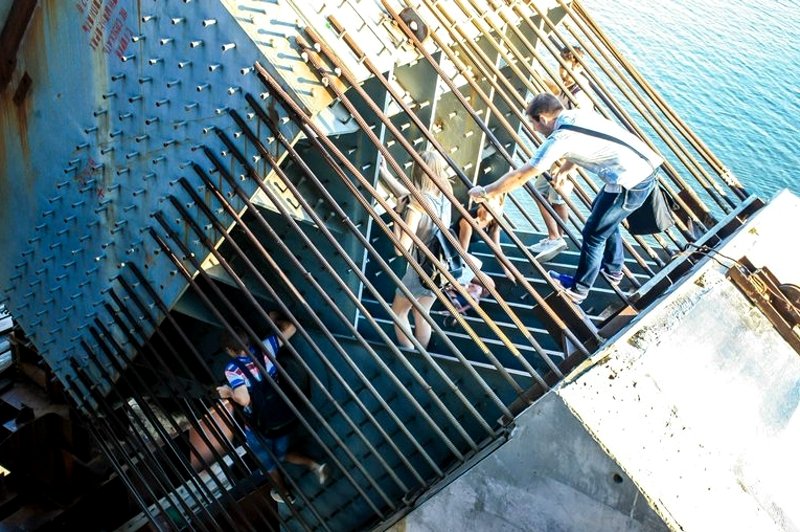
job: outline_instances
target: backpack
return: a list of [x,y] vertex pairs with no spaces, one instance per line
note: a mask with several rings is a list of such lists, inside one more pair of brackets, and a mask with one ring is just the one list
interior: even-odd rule
[[[455,279],[459,279],[467,266],[463,258],[457,249],[447,238],[439,228],[435,228],[434,233],[426,244],[426,246],[433,255]],[[435,286],[441,289],[448,285],[449,281],[437,264],[424,254],[420,259],[419,264],[422,270],[430,276],[432,281]],[[450,227],[449,231],[455,240],[458,241],[457,237],[454,230]],[[422,279],[423,284],[428,286],[429,284],[426,280]]]
[[243,414],[250,427],[268,437],[276,437],[284,435],[291,431],[296,420],[294,413],[278,393],[274,386],[279,386],[278,380],[272,381],[276,384],[272,387],[265,379],[272,379],[268,375],[264,377],[256,365],[257,379],[237,357],[232,357],[233,362],[243,373],[250,383],[249,389],[250,399],[250,411]]

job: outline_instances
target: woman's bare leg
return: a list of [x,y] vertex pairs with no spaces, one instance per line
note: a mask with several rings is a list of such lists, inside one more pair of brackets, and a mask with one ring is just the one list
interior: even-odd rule
[[[422,346],[426,349],[430,340],[432,332],[431,326],[428,322],[418,310],[415,308],[413,309],[415,329],[415,336]],[[435,296],[423,296],[417,300],[423,308],[425,314],[428,314],[436,299]]]
[[394,325],[395,331],[399,345],[402,347],[412,348],[413,346],[409,338],[410,332],[409,311],[411,310],[412,304],[408,298],[400,295],[396,295],[392,305],[392,310],[397,317],[397,321]]

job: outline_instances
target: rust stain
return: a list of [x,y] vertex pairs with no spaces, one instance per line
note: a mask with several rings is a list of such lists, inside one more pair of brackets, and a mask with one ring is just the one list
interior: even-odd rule
[[35,82],[42,79],[48,73],[47,52],[47,42],[45,28],[45,19],[49,13],[56,9],[49,5],[40,5],[35,11],[30,21],[28,30],[20,51],[24,59],[24,64],[17,65],[19,70],[27,70]]
[[14,106],[16,119],[16,126],[25,169],[24,173],[26,185],[29,193],[33,192],[36,178],[30,154],[30,141],[29,122],[34,104],[35,96],[42,83],[46,83],[48,73],[47,50],[47,42],[45,22],[48,13],[53,10],[52,2],[46,2],[37,6],[29,23],[28,29],[20,49],[20,61],[17,67],[18,71],[15,77],[15,88],[21,78],[21,73],[28,72],[32,80],[32,87],[25,99]]
[[19,141],[23,157],[26,162],[26,167],[29,167],[30,161],[30,149],[28,131],[29,102],[31,95],[29,97],[24,99],[18,104],[12,104],[15,109],[17,124],[17,129],[19,133]]
[[55,37],[58,33],[59,27],[59,6],[64,7],[72,3],[64,2],[58,0],[45,0],[43,8],[47,13],[47,23],[50,35]]

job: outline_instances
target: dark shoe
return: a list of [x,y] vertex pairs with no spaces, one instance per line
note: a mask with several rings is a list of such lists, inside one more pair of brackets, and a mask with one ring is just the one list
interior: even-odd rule
[[621,281],[623,280],[624,276],[622,272],[618,272],[614,273],[608,272],[605,268],[601,268],[600,272],[607,281],[612,287],[618,287]]

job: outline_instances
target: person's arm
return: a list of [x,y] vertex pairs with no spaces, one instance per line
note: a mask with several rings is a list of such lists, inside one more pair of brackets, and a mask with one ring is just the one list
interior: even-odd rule
[[217,391],[221,399],[231,399],[238,404],[244,407],[248,406],[250,403],[250,399],[249,392],[246,385],[242,384],[233,389],[228,384],[217,387]]
[[384,158],[379,154],[379,173],[381,178],[393,196],[398,199],[408,195],[409,193],[405,186],[389,172]]
[[394,236],[399,242],[399,247],[395,246],[396,255],[402,255],[401,249],[408,251],[410,251],[413,244],[413,241],[410,233],[416,233],[421,217],[418,207],[413,204],[407,209],[405,222],[408,227],[408,232],[404,231],[400,224],[394,223]]
[[575,95],[576,104],[577,108],[582,109],[594,110],[594,105],[590,97],[586,91],[580,89]]
[[498,257],[498,261],[503,269],[504,273],[506,277],[514,282],[516,282],[510,270],[506,267],[502,261],[503,258],[507,258],[504,253],[500,242],[501,232],[501,228],[499,224],[495,223],[492,227],[489,235],[493,241],[497,244],[499,250]]
[[[296,333],[297,329],[293,323],[285,318],[282,313],[276,310],[274,310],[269,312],[269,317],[273,320],[285,339],[288,340]],[[278,347],[283,346],[283,340],[277,335]],[[269,338],[262,340],[262,343],[266,343],[269,339]]]
[[563,185],[566,180],[569,173],[576,167],[575,163],[570,161],[562,160],[562,163],[557,172],[552,175],[552,179],[551,186],[560,192],[558,189]]
[[478,202],[482,202],[503,195],[520,187],[528,181],[542,173],[552,166],[556,161],[564,157],[569,146],[569,142],[566,142],[566,137],[558,137],[552,131],[533,155],[529,162],[514,170],[509,171],[490,185],[473,187],[469,192],[470,196]]
[[519,168],[508,172],[491,184],[484,186],[477,186],[470,189],[469,194],[475,201],[482,202],[510,192],[523,185],[529,180],[537,176],[545,170],[535,167],[531,163],[527,163]]

